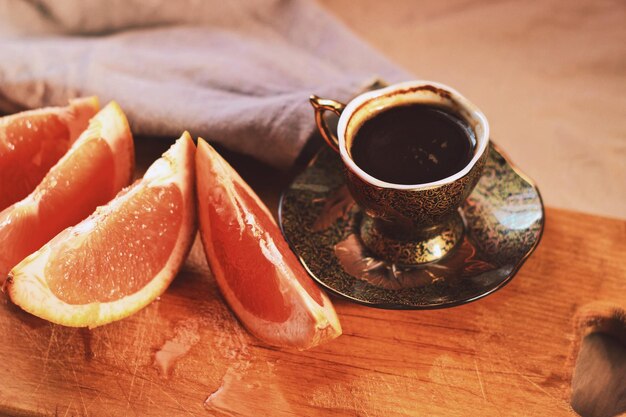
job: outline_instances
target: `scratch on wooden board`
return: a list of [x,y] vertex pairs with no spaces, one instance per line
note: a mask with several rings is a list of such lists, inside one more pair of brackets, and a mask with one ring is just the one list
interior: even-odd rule
[[[471,368],[449,356],[444,354],[436,358],[433,362],[428,375],[430,379],[430,383],[438,384],[449,393],[460,391],[476,397],[485,399],[484,389],[479,393],[471,387],[467,387],[464,383],[467,373],[471,373]],[[480,382],[483,389],[481,378]]]
[[152,404],[155,404],[155,402],[152,398],[151,394],[152,394],[153,383],[153,379],[150,375],[149,380],[150,384],[149,388],[149,392],[147,397],[149,402]]
[[[88,407],[86,409],[86,415],[88,415],[88,411],[90,410],[92,406],[96,401],[100,400],[101,396],[101,392],[99,391],[97,391],[97,394],[95,398],[90,402]],[[104,408],[103,409],[104,411]]]
[[[43,385],[46,379],[49,372],[50,352],[52,347],[53,341],[56,341],[56,325],[51,325],[51,331],[47,346],[45,352],[41,349],[39,349],[42,354],[43,363],[41,376],[34,390],[32,391],[31,396],[35,396],[35,395]],[[28,329],[23,325],[24,330]],[[38,344],[35,345],[38,346]]]
[[143,378],[142,377],[141,384],[141,385],[139,389],[139,394],[137,400],[139,402],[143,396],[145,381],[147,381]]
[[366,408],[366,405],[361,403],[360,404],[356,404],[356,396],[355,399],[355,411],[359,409],[359,405],[360,405],[360,409],[366,414],[363,414],[367,417],[371,416],[370,415]]
[[123,387],[122,386],[120,379],[120,378],[115,377],[117,378],[114,378],[118,387],[119,387],[119,391],[123,397],[127,402],[127,410],[130,407],[135,415],[138,415],[136,410],[135,410],[134,406],[131,406],[131,404],[130,397],[126,395],[126,393]]
[[171,395],[166,391],[159,385],[157,385],[162,392],[168,397],[174,401],[180,408],[182,410],[186,413],[193,416],[194,414],[192,413],[183,406],[176,398]]
[[116,366],[119,366],[120,361],[117,355],[117,350],[113,347],[111,339],[108,328],[108,326],[103,326],[102,328],[107,340],[106,340],[105,344],[107,345],[108,350],[112,353],[114,361]]
[[48,372],[46,368],[44,368],[41,376],[38,381],[37,385],[33,391],[32,390],[31,396],[35,396],[40,388],[42,387],[44,382],[47,378]]
[[546,395],[551,398],[562,408],[570,410],[569,409],[569,407],[561,400],[557,398],[552,395],[542,387],[533,381],[527,376],[519,372],[516,372],[516,373],[530,383],[540,391]]
[[[132,396],[134,385],[139,367],[139,365],[142,354],[144,354],[144,347],[146,336],[148,332],[148,328],[145,324],[141,326],[139,326],[135,333],[135,338],[138,342],[134,344],[135,350],[135,356],[133,361],[135,365],[133,370],[129,388],[129,398],[133,397]],[[147,322],[149,322],[151,331],[153,329],[155,320],[155,315],[153,314],[147,315],[147,312],[151,309],[145,309],[142,317],[147,317],[152,318]],[[143,380],[140,390],[138,398],[141,398],[144,384],[146,380]]]
[[487,400],[483,385],[479,370],[478,369],[478,365],[476,360],[474,358],[474,363],[477,377],[479,382],[480,389],[484,400],[487,401]]
[[[365,416],[378,415],[381,407],[392,403],[381,403],[381,399],[393,399],[399,389],[406,388],[402,378],[397,375],[385,376],[375,373],[369,372],[358,376],[355,380],[339,381],[325,385],[320,385],[314,388],[305,397],[308,405],[313,407],[346,411],[358,416]],[[393,401],[394,415],[411,415],[416,412],[402,403]]]
[[25,335],[29,340],[30,342],[30,346],[32,346],[36,348],[43,356],[44,352],[44,350],[40,345],[42,344],[38,342],[37,338],[33,336],[33,333],[31,329],[23,323],[20,322],[21,332],[21,334]]
[[[108,349],[112,354],[114,361],[115,366],[126,370],[128,374],[132,373],[127,361],[123,361],[119,358],[117,350],[113,347],[112,342],[111,336],[109,331],[108,326],[103,326],[102,330],[107,339],[104,342]],[[121,382],[119,378],[115,378],[116,383],[118,386],[121,394],[127,403],[127,409],[132,409],[134,415],[138,415],[137,411],[131,401],[131,394],[130,390],[127,396],[126,391],[122,386]]]
[[78,390],[82,405],[85,412],[87,415],[87,411],[85,403],[83,396],[81,387],[78,380],[73,364],[70,361],[69,365],[73,374],[77,389]]
[[65,413],[63,417],[66,417],[68,415],[69,411],[73,404],[73,401],[69,401],[71,402],[69,403]]
[[37,393],[39,389],[43,384],[43,380],[45,379],[45,375],[42,375],[42,376],[37,384],[37,385],[33,391],[31,395],[34,397],[36,393]]
[[48,366],[49,359],[49,355],[53,341],[54,340],[56,340],[55,333],[56,329],[56,325],[52,325],[51,333],[49,339],[47,348],[45,353],[44,356],[43,373],[46,374]]
[[130,399],[132,395],[132,392],[134,383],[138,369],[139,364],[138,362],[138,358],[135,358],[135,364],[134,369],[132,373],[132,376],[129,388],[128,396],[129,400],[127,407],[130,405]]

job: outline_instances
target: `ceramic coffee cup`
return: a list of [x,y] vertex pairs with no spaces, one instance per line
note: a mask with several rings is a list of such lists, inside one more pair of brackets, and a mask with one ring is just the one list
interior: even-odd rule
[[[485,116],[477,107],[455,90],[440,83],[419,80],[401,83],[359,95],[346,105],[333,100],[311,96],[310,101],[314,108],[317,125],[328,145],[338,152],[344,164],[347,185],[354,199],[364,212],[360,233],[363,243],[376,254],[392,262],[409,265],[435,261],[443,257],[463,239],[464,227],[458,208],[471,192],[479,180],[488,153],[489,137],[489,125]],[[459,171],[438,181],[419,184],[396,184],[378,180],[358,166],[351,157],[351,146],[356,133],[365,121],[375,117],[382,111],[391,107],[418,103],[442,108],[462,119],[473,132],[476,140],[473,155],[467,164]],[[328,110],[339,116],[336,136],[325,122],[324,114]]]

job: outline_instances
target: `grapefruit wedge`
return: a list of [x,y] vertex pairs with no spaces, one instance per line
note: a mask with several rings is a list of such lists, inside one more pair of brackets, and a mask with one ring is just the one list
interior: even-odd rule
[[0,211],[30,194],[41,181],[53,165],[65,154],[72,144],[87,127],[90,119],[95,115],[99,107],[97,96],[69,101],[69,105],[65,107],[50,107],[18,113],[0,118]]
[[243,325],[255,336],[271,345],[306,349],[339,336],[341,332],[340,324],[330,300],[313,282],[288,245],[267,208],[230,165],[205,141],[199,138],[196,154],[196,175],[200,232],[207,260],[224,297]]
[[73,144],[69,150],[51,169],[31,194],[0,212],[0,280],[4,281],[9,270],[28,255],[34,252],[64,229],[81,221],[94,211],[97,206],[106,203],[115,196],[117,192],[130,182],[134,163],[134,149],[132,137],[126,118],[118,105],[113,101],[93,117],[88,127]]
[[3,289],[13,302],[32,314],[57,324],[75,327],[96,327],[128,316],[146,306],[165,291],[182,265],[191,247],[195,230],[194,173],[194,157],[195,147],[187,132],[159,159],[152,164],[142,179],[125,189],[114,199],[77,225],[67,228],[38,251],[25,259],[11,271]]

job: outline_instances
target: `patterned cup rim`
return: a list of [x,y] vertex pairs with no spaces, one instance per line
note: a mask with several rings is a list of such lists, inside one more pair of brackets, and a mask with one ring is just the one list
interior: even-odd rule
[[[363,93],[350,101],[340,116],[337,129],[340,155],[345,165],[355,174],[367,183],[382,188],[416,191],[435,188],[447,184],[452,183],[468,174],[484,154],[489,144],[489,124],[485,115],[475,105],[454,89],[441,83],[425,80],[416,80],[395,84],[381,89]],[[416,95],[425,91],[436,92],[430,100],[426,99],[422,102],[430,102],[440,104],[447,100],[455,106],[470,125],[474,131],[477,143],[474,156],[464,168],[452,175],[437,181],[418,184],[398,184],[386,182],[375,178],[358,167],[349,154],[346,144],[346,132],[352,117],[376,99],[398,96],[405,96]],[[376,106],[374,112],[379,111],[385,106]],[[438,103],[436,97],[442,94],[446,96],[441,98]],[[398,99],[397,102],[405,102]]]

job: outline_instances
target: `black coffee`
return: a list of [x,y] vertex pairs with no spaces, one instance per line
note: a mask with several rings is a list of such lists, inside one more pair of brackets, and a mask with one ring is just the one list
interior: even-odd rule
[[386,109],[363,123],[354,136],[350,152],[353,160],[359,167],[372,176],[382,181],[399,184],[418,184],[432,182],[445,178],[462,170],[472,158],[476,141],[474,134],[467,124],[456,115],[444,109],[424,104],[412,104]]

